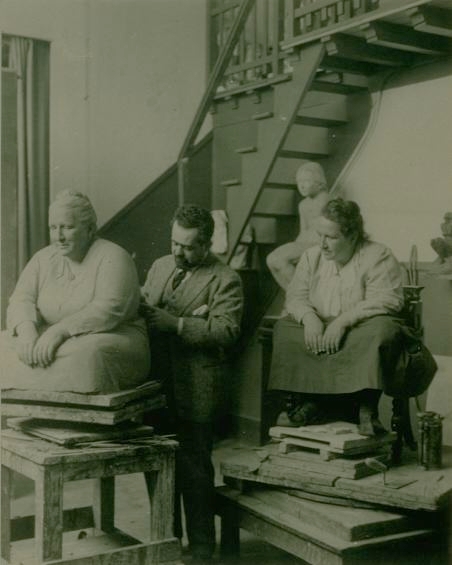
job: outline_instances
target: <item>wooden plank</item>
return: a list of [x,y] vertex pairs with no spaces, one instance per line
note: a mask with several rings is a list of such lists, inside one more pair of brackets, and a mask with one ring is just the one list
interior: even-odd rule
[[157,381],[152,381],[136,388],[108,394],[83,394],[67,392],[60,392],[33,390],[27,390],[9,389],[1,391],[1,400],[3,404],[13,400],[26,402],[43,403],[51,403],[68,405],[95,406],[109,408],[122,406],[134,400],[141,399],[156,394],[161,390],[161,383]]
[[409,476],[414,482],[398,489],[391,488],[383,484],[382,477],[378,476],[365,477],[359,480],[354,480],[338,478],[333,485],[317,480],[307,473],[287,473],[286,468],[266,462],[262,464],[258,471],[248,471],[244,468],[231,466],[222,461],[221,470],[225,476],[257,483],[297,489],[320,495],[358,500],[389,507],[417,510],[437,510],[443,507],[448,502],[452,489],[452,469],[443,469],[439,472],[428,471],[427,473],[415,465],[405,467],[402,471],[398,468],[390,469],[390,476]]
[[[112,474],[120,474],[127,471],[127,465],[134,469],[142,463],[144,471],[148,464],[155,460],[158,464],[160,454],[166,451],[174,451],[178,445],[176,441],[158,436],[142,442],[137,445],[131,443],[127,444],[107,444],[95,448],[87,447],[68,449],[49,442],[28,437],[15,431],[12,438],[10,430],[5,430],[2,434],[2,462],[10,468],[35,479],[36,475],[33,472],[37,465],[55,465],[61,463],[65,463],[65,477],[68,477],[71,467],[77,472],[78,466],[86,471],[91,470],[90,477],[103,476],[94,474],[96,462],[110,470]],[[25,438],[22,442],[17,436]],[[158,465],[150,468],[158,468]]]
[[7,424],[9,428],[21,431],[29,435],[50,441],[66,447],[73,447],[85,443],[106,440],[122,440],[149,437],[153,436],[153,428],[150,426],[141,425],[130,422],[121,423],[115,426],[109,426],[94,424],[75,422],[68,422],[41,420],[30,418],[7,418]]
[[[62,559],[46,561],[46,565],[140,565],[146,564],[181,565],[179,541],[174,538],[148,543],[141,543],[124,547],[130,538],[119,533],[108,535],[88,536],[81,540],[74,540],[74,534],[66,534],[64,541],[64,550]],[[15,543],[17,547],[13,549],[13,559],[15,563],[21,563],[28,565],[42,565],[41,561],[35,559],[29,554],[32,549],[32,540]]]
[[316,426],[287,427],[285,426],[275,426],[270,429],[269,433],[271,437],[276,438],[286,439],[290,442],[294,437],[298,440],[308,440],[312,446],[325,446],[332,450],[339,450],[343,452],[360,448],[364,448],[369,450],[384,446],[395,441],[396,435],[392,433],[386,434],[379,436],[367,437],[357,433],[357,425],[345,422],[337,422],[329,424]]
[[[296,539],[311,543],[319,550],[325,550],[329,559],[332,555],[341,556],[356,554],[366,554],[369,550],[379,547],[389,547],[393,544],[402,541],[415,544],[416,540],[432,537],[434,532],[429,528],[421,528],[404,532],[381,536],[356,541],[344,540],[339,537],[311,524],[309,520],[299,520],[270,504],[265,503],[255,497],[254,493],[248,494],[242,494],[227,487],[221,487],[217,492],[223,497],[231,500],[239,512],[244,510],[249,518],[253,517],[263,519],[260,523],[261,528],[253,529],[251,521],[243,522],[243,515],[239,516],[240,526],[262,537],[267,541],[292,553],[298,557],[306,560],[306,554],[299,549],[292,551],[293,545],[283,541],[284,536],[292,536],[292,542]],[[280,535],[268,537],[264,524],[271,525]],[[316,563],[329,563],[329,560],[323,561],[308,561]]]
[[[65,509],[63,513],[63,532],[89,528],[94,527],[93,512],[92,506]],[[35,516],[33,515],[14,518],[11,521],[11,542],[32,538],[34,537],[35,527]]]
[[101,478],[95,481],[93,492],[93,501],[94,523],[96,528],[107,533],[112,533],[115,529],[115,522],[114,518],[115,514],[115,477],[113,476]]
[[2,403],[2,413],[6,416],[18,416],[54,420],[84,422],[108,425],[113,425],[136,417],[144,412],[164,407],[166,403],[164,395],[159,395],[152,398],[139,400],[117,409],[110,410],[102,409],[99,407],[75,407],[52,405],[25,404],[13,403]]
[[35,546],[37,559],[43,561],[53,560],[61,558],[62,554],[63,514],[63,485],[64,483],[62,470],[58,466],[54,467],[40,468],[41,477],[35,483],[35,505],[36,509],[35,528]]
[[345,540],[355,541],[403,532],[420,528],[419,521],[399,513],[391,513],[385,511],[345,507],[305,500],[287,494],[279,490],[265,489],[256,489],[253,493],[253,497],[273,507],[278,508],[300,520]]
[[174,493],[175,471],[175,456],[174,452],[167,452],[163,457],[161,468],[158,473],[145,473],[145,477],[150,503],[150,539],[153,541],[160,539],[164,539],[173,535],[174,509]]
[[[339,458],[335,458],[327,461],[322,460],[317,454],[304,451],[299,452],[291,452],[286,455],[270,456],[270,462],[277,465],[295,468],[300,472],[304,471],[317,472],[335,475],[333,476],[354,479],[359,479],[376,473],[376,471],[365,464],[363,459],[355,460],[351,460],[348,466],[344,464],[347,460]],[[391,457],[389,453],[378,455],[371,457],[389,466]],[[302,455],[312,456],[312,459],[306,459],[302,457],[295,457],[298,455]],[[340,461],[340,465],[335,463]]]

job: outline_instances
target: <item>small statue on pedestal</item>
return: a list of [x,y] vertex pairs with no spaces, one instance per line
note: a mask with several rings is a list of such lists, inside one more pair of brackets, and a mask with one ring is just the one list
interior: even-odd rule
[[438,255],[438,257],[435,262],[437,266],[432,270],[436,273],[441,274],[452,274],[452,212],[447,212],[444,216],[444,220],[441,226],[442,237],[435,238],[431,240],[431,246]]

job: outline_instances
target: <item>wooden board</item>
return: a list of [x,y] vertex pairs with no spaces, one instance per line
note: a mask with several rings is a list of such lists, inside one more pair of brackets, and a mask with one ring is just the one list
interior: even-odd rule
[[[251,532],[268,542],[287,551],[309,563],[328,565],[372,563],[395,563],[394,557],[399,556],[398,563],[406,565],[415,563],[413,556],[419,556],[430,549],[428,542],[434,538],[434,532],[429,528],[423,528],[356,541],[345,540],[316,526],[305,520],[300,520],[274,506],[256,498],[253,493],[245,494],[227,487],[218,487],[217,492],[219,513],[222,517],[222,531],[234,540],[234,529],[239,527]],[[428,560],[418,562],[428,563]]]
[[61,392],[30,390],[9,389],[1,391],[1,398],[2,404],[18,401],[22,404],[31,403],[46,403],[70,405],[91,406],[95,406],[109,408],[122,406],[132,401],[156,395],[161,389],[161,383],[157,381],[151,381],[136,388],[108,394],[83,394],[67,392]]
[[350,508],[301,499],[276,489],[263,489],[259,488],[251,491],[250,495],[266,504],[282,511],[306,523],[319,528],[323,531],[345,540],[355,541],[408,531],[421,527],[418,519],[411,518],[403,514],[378,510]]
[[66,447],[72,447],[86,443],[110,440],[127,440],[146,437],[152,437],[153,433],[153,428],[149,426],[134,424],[130,422],[120,424],[113,426],[75,422],[66,422],[42,420],[30,418],[8,418],[7,423],[8,427],[23,432],[32,436],[41,438]]
[[[358,479],[377,473],[376,471],[365,464],[365,460],[361,456],[348,459],[340,458],[335,458],[327,460],[323,460],[319,455],[305,451],[297,451],[286,454],[274,455],[270,455],[269,461],[277,465],[284,466],[297,469],[299,472],[306,471],[323,473],[345,478]],[[391,457],[390,453],[377,453],[371,457],[386,465],[389,465]]]
[[388,444],[393,443],[396,439],[396,434],[392,433],[370,437],[363,436],[357,433],[357,429],[355,425],[343,422],[337,422],[332,424],[313,426],[307,426],[295,428],[291,427],[279,426],[272,427],[269,432],[270,437],[281,440],[281,452],[285,453],[290,450],[291,446],[316,450],[322,453],[331,453],[350,454],[367,453]]
[[[258,483],[302,490],[311,493],[333,497],[354,499],[389,507],[395,508],[419,510],[437,510],[445,506],[450,500],[452,493],[452,449],[443,448],[443,469],[425,471],[414,461],[402,466],[391,468],[386,475],[388,483],[394,479],[405,480],[405,486],[398,488],[393,488],[389,485],[383,483],[383,477],[379,474],[366,477],[356,480],[338,477],[333,481],[330,476],[304,472],[299,472],[295,469],[288,470],[287,466],[276,465],[267,460],[263,461],[257,469],[255,465],[247,468],[245,459],[238,464],[232,458],[221,461],[221,471],[225,477]],[[322,479],[327,478],[329,482]]]
[[112,425],[138,417],[145,412],[164,407],[166,403],[164,395],[158,395],[153,397],[136,401],[115,409],[107,409],[97,406],[87,407],[79,406],[79,407],[56,405],[49,405],[10,403],[6,403],[2,404],[2,416],[8,416],[29,417],[33,418],[53,420],[83,422],[107,425]]

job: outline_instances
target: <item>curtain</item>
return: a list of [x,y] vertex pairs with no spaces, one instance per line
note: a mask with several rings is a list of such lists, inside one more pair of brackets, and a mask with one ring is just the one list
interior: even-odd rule
[[20,37],[10,37],[9,68],[14,69],[17,74],[17,97],[18,183],[17,190],[18,212],[18,271],[20,272],[32,254],[48,243],[47,215],[49,200],[49,43]]

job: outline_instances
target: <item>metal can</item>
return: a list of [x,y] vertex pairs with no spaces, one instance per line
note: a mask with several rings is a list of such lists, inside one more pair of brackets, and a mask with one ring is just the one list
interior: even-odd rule
[[433,412],[418,413],[418,428],[419,432],[418,455],[418,461],[420,465],[426,469],[439,469],[442,465],[442,417],[438,414]]

